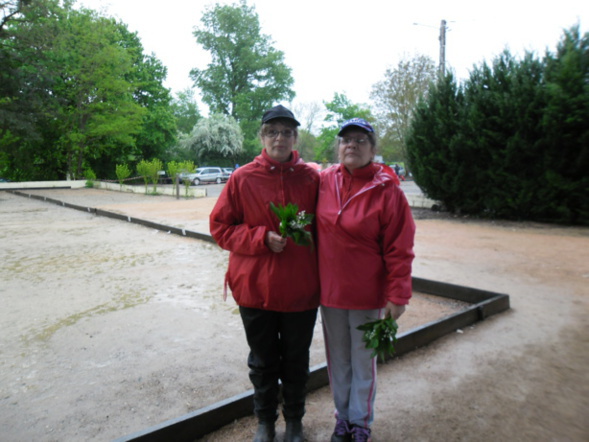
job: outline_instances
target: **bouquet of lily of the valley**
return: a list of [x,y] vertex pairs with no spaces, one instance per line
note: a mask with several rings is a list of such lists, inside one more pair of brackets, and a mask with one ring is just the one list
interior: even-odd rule
[[277,206],[270,202],[271,210],[276,214],[280,221],[279,227],[279,231],[282,237],[290,237],[297,245],[312,246],[313,242],[311,232],[304,230],[306,226],[311,224],[314,214],[307,214],[303,211],[299,212],[296,204],[289,203],[285,206],[279,205]]
[[397,340],[396,335],[398,328],[396,321],[391,317],[388,318],[372,321],[357,327],[358,330],[364,331],[363,340],[366,344],[366,348],[374,350],[371,357],[379,356],[384,363],[386,355],[393,355],[395,351],[394,346]]

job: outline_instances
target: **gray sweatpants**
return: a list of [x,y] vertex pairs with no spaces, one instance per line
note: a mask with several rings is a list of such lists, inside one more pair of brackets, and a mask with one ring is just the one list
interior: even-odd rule
[[371,358],[372,349],[365,349],[365,344],[362,340],[363,332],[355,328],[360,325],[380,318],[382,309],[368,310],[349,310],[325,307],[321,306],[321,311],[329,379],[336,409],[336,418],[348,420],[351,424],[369,428],[374,418],[374,402],[376,393],[377,363],[376,358]]

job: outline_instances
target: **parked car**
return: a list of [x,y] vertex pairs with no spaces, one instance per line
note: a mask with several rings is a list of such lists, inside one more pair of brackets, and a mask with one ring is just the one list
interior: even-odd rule
[[194,174],[188,174],[194,185],[198,185],[201,183],[211,183],[213,182],[219,184],[228,180],[228,176],[225,175],[223,171],[220,167],[200,167],[202,168],[197,168]]
[[178,174],[180,184],[184,184],[184,181],[189,179],[190,183],[195,175],[195,173],[194,172],[190,173],[186,172],[182,172]]
[[222,168],[223,173],[226,181],[228,180],[234,170],[233,168],[229,168],[225,167],[226,168]]

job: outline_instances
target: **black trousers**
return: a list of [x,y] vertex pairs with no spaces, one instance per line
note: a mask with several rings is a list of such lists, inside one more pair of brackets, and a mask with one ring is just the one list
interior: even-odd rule
[[301,312],[287,313],[240,307],[240,313],[243,322],[250,351],[248,358],[249,376],[254,388],[254,412],[260,421],[275,421],[278,415],[279,389],[279,379],[282,384],[283,412],[285,419],[301,419],[305,412],[306,384],[309,377],[309,351],[317,315],[317,309]]

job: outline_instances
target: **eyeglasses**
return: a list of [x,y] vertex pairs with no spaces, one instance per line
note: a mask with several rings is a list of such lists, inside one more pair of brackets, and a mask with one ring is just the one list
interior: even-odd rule
[[274,139],[281,135],[286,138],[290,138],[294,136],[295,133],[296,132],[290,129],[285,129],[287,130],[268,130],[264,132],[264,136],[265,136],[269,138]]
[[352,143],[354,142],[358,144],[356,145],[362,146],[366,144],[368,140],[367,138],[362,138],[344,137],[340,137],[339,139],[341,144],[347,145]]

